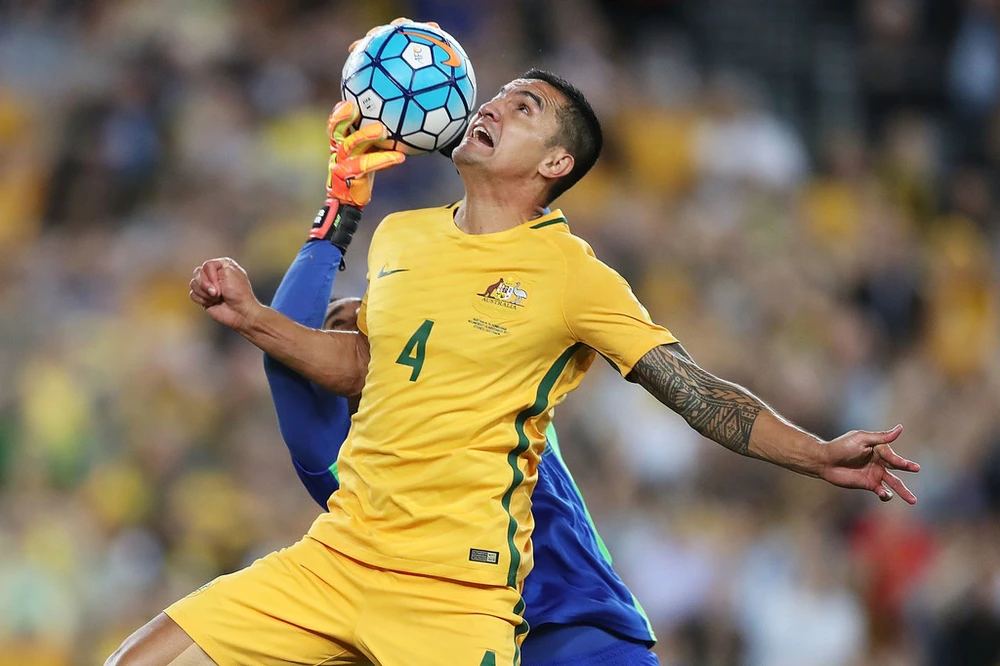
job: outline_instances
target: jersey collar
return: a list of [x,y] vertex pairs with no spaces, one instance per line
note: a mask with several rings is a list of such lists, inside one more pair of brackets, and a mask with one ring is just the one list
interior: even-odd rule
[[531,229],[539,229],[555,225],[565,225],[568,231],[568,223],[560,208],[556,209],[538,218],[531,220],[526,223]]
[[[560,209],[551,210],[546,208],[546,213],[540,217],[522,223],[521,227],[527,226],[531,229],[539,229],[562,224],[567,232],[569,229],[568,221]],[[453,217],[462,200],[458,200],[444,208],[450,212]]]

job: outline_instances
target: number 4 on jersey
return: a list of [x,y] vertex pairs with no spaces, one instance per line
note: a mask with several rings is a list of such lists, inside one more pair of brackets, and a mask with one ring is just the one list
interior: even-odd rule
[[426,349],[426,343],[432,329],[434,322],[426,319],[411,337],[410,337],[396,361],[396,363],[413,368],[412,369],[409,381],[414,382],[418,379],[424,362]]

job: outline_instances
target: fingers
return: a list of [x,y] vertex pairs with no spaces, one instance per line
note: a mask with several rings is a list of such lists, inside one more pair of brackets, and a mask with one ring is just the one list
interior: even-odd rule
[[886,431],[871,432],[865,431],[860,431],[866,436],[866,440],[874,444],[890,443],[896,440],[903,431],[903,426],[898,424],[891,429]]
[[[374,27],[367,31],[365,37],[354,41],[349,46],[349,52],[353,52],[358,45],[366,39],[387,26],[382,25]],[[407,22],[415,22],[410,19],[405,17],[399,17],[391,21],[389,25],[398,25]],[[424,22],[424,24],[440,30],[440,25],[436,22],[432,21]]]
[[218,302],[221,298],[209,294],[206,283],[202,279],[203,275],[200,267],[195,269],[194,276],[189,283],[189,297],[197,304],[203,307],[208,307]]
[[377,151],[363,156],[365,159],[363,163],[365,173],[371,173],[392,167],[403,163],[406,159],[406,155],[399,151]]
[[220,258],[207,261],[193,271],[193,276],[189,283],[189,297],[195,302],[204,307],[208,307],[219,303],[223,300],[222,289],[222,283],[225,278],[224,271],[235,269],[242,270],[236,262],[229,258]]
[[355,103],[348,101],[340,101],[333,109],[327,121],[327,134],[331,141],[339,144],[344,141],[348,128],[356,122],[360,116],[360,111]]
[[220,273],[227,259],[215,259],[203,263],[202,268],[202,280],[208,294],[212,297],[216,297],[221,295],[221,278]]
[[376,121],[367,124],[357,130],[342,138],[338,152],[338,161],[350,157],[354,157],[362,154],[373,144],[386,138],[388,134],[387,128],[380,122]]
[[372,173],[403,163],[406,158],[405,154],[397,151],[383,151],[379,150],[354,157],[337,163],[332,172],[341,179],[354,178],[364,174]]
[[[349,51],[353,52],[357,45],[373,35],[387,26],[382,25],[378,25],[369,29],[364,37],[351,43],[349,47]],[[393,21],[390,25],[400,23],[409,19],[400,18]]]
[[911,472],[919,472],[920,468],[919,464],[899,456],[889,445],[899,437],[903,430],[903,425],[898,424],[890,430],[877,432],[864,432],[867,442],[875,447],[878,455],[888,468]]
[[882,502],[887,502],[892,499],[893,495],[890,489],[882,483],[879,483],[873,490]]
[[348,100],[340,100],[333,108],[328,122],[339,122],[347,119],[351,119],[355,117],[358,111],[356,104],[352,101]]
[[221,264],[219,268],[219,276],[220,286],[224,286],[225,283],[229,281],[234,277],[238,280],[248,279],[246,275],[246,271],[233,259],[227,257],[220,260]]
[[213,282],[205,268],[209,262],[196,268],[192,278],[189,283],[190,290],[189,295],[194,302],[204,307],[208,307],[221,301],[221,297],[219,294],[218,282]]
[[911,461],[900,456],[888,445],[878,447],[878,454],[888,468],[915,473],[920,471],[920,465],[913,461]]
[[[887,471],[881,485],[884,490],[886,486],[893,491],[909,504],[913,505],[917,502],[917,498],[896,475],[891,472]],[[891,498],[891,492],[888,498],[882,501],[887,501]]]

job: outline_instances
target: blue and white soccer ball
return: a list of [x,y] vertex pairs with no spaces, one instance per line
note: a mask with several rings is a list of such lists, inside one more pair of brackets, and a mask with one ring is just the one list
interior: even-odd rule
[[398,150],[411,155],[441,149],[461,135],[475,106],[476,82],[472,65],[463,47],[445,31],[425,23],[406,21],[384,26],[366,37],[354,48],[343,69],[341,87],[343,98],[357,104],[361,114],[361,127],[378,119],[388,128],[390,138],[379,147]]

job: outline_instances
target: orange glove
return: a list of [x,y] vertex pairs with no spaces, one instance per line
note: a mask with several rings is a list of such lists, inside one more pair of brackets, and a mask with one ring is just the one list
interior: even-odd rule
[[309,236],[316,239],[327,239],[345,251],[361,217],[361,210],[371,200],[374,172],[402,163],[406,155],[397,151],[373,149],[374,144],[386,138],[388,130],[380,123],[372,123],[360,129],[353,129],[361,114],[353,102],[342,101],[335,106],[327,121],[327,131],[330,141],[330,155],[327,182],[327,200],[314,221]]

